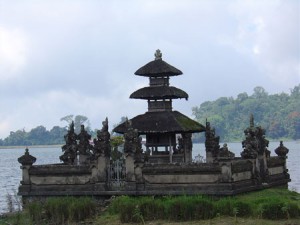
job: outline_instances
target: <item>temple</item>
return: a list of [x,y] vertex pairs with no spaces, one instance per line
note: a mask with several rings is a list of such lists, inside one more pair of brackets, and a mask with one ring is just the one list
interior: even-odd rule
[[[254,116],[250,114],[249,127],[244,130],[245,137],[241,144],[241,155],[237,156],[229,150],[225,142],[221,148],[218,135],[208,120],[204,126],[179,112],[173,110],[172,101],[181,98],[188,99],[188,94],[182,90],[170,85],[170,79],[175,76],[182,75],[181,71],[162,60],[162,54],[158,49],[155,54],[155,59],[136,71],[135,75],[149,77],[149,86],[137,90],[131,94],[129,98],[147,100],[148,104],[148,111],[128,120],[114,128],[114,132],[122,134],[124,143],[119,149],[112,149],[108,118],[103,121],[102,128],[97,131],[97,135],[91,143],[91,137],[82,124],[80,133],[76,134],[73,129],[75,124],[71,123],[68,132],[65,136],[65,143],[62,147],[62,154],[59,158],[62,163],[43,165],[34,165],[36,158],[26,149],[25,154],[18,159],[22,170],[22,177],[18,194],[22,196],[24,200],[34,198],[43,198],[51,196],[92,196],[101,198],[116,195],[176,195],[187,194],[232,195],[277,186],[287,186],[290,178],[286,164],[288,150],[281,141],[279,147],[275,150],[276,156],[271,156],[271,152],[268,148],[269,142],[265,137],[265,130],[259,126],[255,126]],[[205,143],[206,161],[197,161],[192,159],[193,144],[191,138],[193,133],[205,132]],[[142,142],[142,137],[146,138],[144,148]]]
[[[162,53],[158,49],[155,54],[155,59],[142,67],[135,72],[135,75],[149,77],[149,82],[150,86],[142,88],[134,92],[130,96],[130,98],[147,100],[148,104],[148,112],[130,119],[133,128],[138,130],[139,135],[146,135],[146,149],[149,154],[148,161],[155,163],[166,163],[179,162],[188,163],[192,162],[192,146],[191,141],[192,133],[205,131],[205,127],[197,122],[177,111],[173,111],[172,102],[173,99],[188,99],[188,94],[182,90],[176,87],[170,86],[170,77],[181,75],[181,71],[162,60]],[[124,134],[126,131],[126,122],[116,127],[113,131]]]

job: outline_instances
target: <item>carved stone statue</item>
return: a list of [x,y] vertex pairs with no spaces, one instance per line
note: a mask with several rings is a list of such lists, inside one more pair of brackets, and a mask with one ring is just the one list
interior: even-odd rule
[[64,137],[66,144],[62,146],[62,151],[65,153],[59,157],[61,161],[62,161],[66,164],[74,164],[75,159],[77,154],[78,147],[77,142],[77,136],[74,131],[74,123],[72,120],[72,124],[71,122],[68,132]]
[[235,154],[233,152],[229,151],[227,144],[228,143],[224,143],[222,149],[221,147],[218,155],[218,157],[229,158],[234,158],[235,156]]
[[84,125],[81,125],[81,130],[79,134],[78,133],[77,138],[79,141],[78,148],[79,154],[84,155],[91,155],[90,149],[91,150],[93,149],[89,142],[91,138],[91,135],[85,130]]
[[135,154],[140,145],[139,142],[140,141],[138,132],[137,130],[132,128],[132,125],[130,120],[127,120],[126,123],[127,128],[127,132],[125,133],[124,134],[124,141],[125,139],[124,146],[124,153],[133,153]]
[[97,138],[96,138],[93,140],[94,144],[94,153],[96,158],[103,154],[104,154],[105,157],[110,157],[111,152],[110,135],[109,131],[108,130],[108,120],[106,117],[106,120],[102,122],[102,126],[103,125],[102,129],[97,131]]
[[270,156],[270,152],[267,148],[269,144],[269,142],[265,137],[265,129],[264,129],[259,126],[260,127],[255,127],[254,124],[254,118],[252,114],[250,116],[250,126],[244,131],[246,138],[242,143],[242,146],[244,149],[241,155],[244,158],[250,158],[254,159],[255,158],[259,155],[263,155],[265,154],[267,158],[268,157]]
[[211,152],[212,152],[213,157],[217,157],[217,156],[219,153],[220,146],[219,143],[219,136],[216,136],[215,133],[215,129],[211,127],[209,122],[206,122],[206,129],[205,136],[206,138],[205,143],[206,151]]

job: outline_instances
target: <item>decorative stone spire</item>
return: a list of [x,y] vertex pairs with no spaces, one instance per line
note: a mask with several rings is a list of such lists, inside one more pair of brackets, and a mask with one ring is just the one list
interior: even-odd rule
[[18,162],[24,166],[27,165],[31,166],[36,160],[36,158],[29,154],[29,151],[27,147],[25,150],[25,151],[24,155],[18,158]]
[[155,56],[155,60],[161,60],[162,58],[162,54],[160,50],[158,49],[157,49],[154,55]]

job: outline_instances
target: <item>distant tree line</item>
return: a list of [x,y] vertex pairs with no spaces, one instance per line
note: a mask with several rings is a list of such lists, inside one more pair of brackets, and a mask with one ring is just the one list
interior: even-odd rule
[[[244,136],[243,132],[249,125],[250,114],[254,115],[256,125],[262,126],[266,131],[267,138],[272,139],[300,139],[300,84],[290,90],[290,94],[284,93],[269,95],[263,87],[255,87],[252,95],[249,95],[245,92],[238,94],[237,98],[229,97],[221,97],[214,101],[208,101],[204,102],[198,106],[192,108],[192,113],[197,121],[205,125],[206,120],[210,122],[211,126],[216,129],[216,134],[220,136],[221,141],[240,141]],[[67,132],[68,126],[64,127],[55,126],[49,131],[42,125],[27,132],[23,129],[15,131],[11,131],[9,136],[4,139],[0,139],[0,146],[21,146],[61,144],[65,143],[64,136]],[[74,120],[75,133],[79,133],[81,124],[85,124],[85,128],[94,138],[96,135],[96,131],[91,130],[89,121],[86,116],[78,115],[76,116],[68,115],[60,119],[70,124]],[[204,135],[195,134],[194,141],[204,141]],[[127,118],[122,116],[121,123]]]
[[[263,127],[266,131],[267,138],[272,139],[279,139],[283,138],[288,139],[300,139],[300,84],[291,89],[289,94],[285,93],[275,94],[269,95],[263,87],[255,87],[253,94],[249,96],[246,92],[238,94],[237,98],[229,97],[221,97],[214,101],[207,101],[198,106],[192,108],[192,112],[198,122],[205,124],[206,120],[216,129],[216,134],[220,136],[221,141],[230,141],[241,140],[244,136],[243,132],[249,125],[250,114],[253,114],[255,119],[255,125]],[[198,141],[204,138],[204,135],[196,135],[193,139]]]
[[93,136],[95,136],[95,132],[90,129],[89,121],[86,116],[78,115],[74,117],[73,115],[69,115],[62,118],[61,117],[61,121],[64,121],[68,123],[68,125],[64,127],[54,126],[51,130],[47,130],[46,127],[42,126],[42,125],[32,129],[27,133],[24,128],[16,131],[11,131],[8,137],[4,138],[5,139],[0,139],[0,146],[21,146],[44,145],[50,145],[61,144],[65,143],[64,136],[67,132],[69,123],[70,124],[72,120],[74,123],[75,133],[79,133],[81,124],[85,124],[85,129]]

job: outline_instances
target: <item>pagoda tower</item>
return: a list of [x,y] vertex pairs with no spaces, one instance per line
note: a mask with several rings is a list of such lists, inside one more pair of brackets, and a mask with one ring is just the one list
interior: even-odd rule
[[[190,162],[192,159],[192,146],[191,135],[192,133],[205,131],[205,127],[197,122],[177,111],[173,111],[172,103],[173,99],[179,99],[183,98],[187,100],[189,96],[186,92],[176,87],[170,86],[170,77],[175,76],[182,75],[181,71],[162,60],[162,53],[157,49],[155,55],[155,60],[148,63],[136,71],[135,75],[149,77],[149,86],[139,89],[131,94],[129,98],[147,100],[148,104],[148,110],[145,114],[139,115],[131,119],[130,120],[133,128],[138,130],[139,135],[146,135],[146,147],[148,152],[150,152],[150,161],[161,163],[172,162]],[[118,133],[126,133],[126,122],[117,126],[114,131]]]

